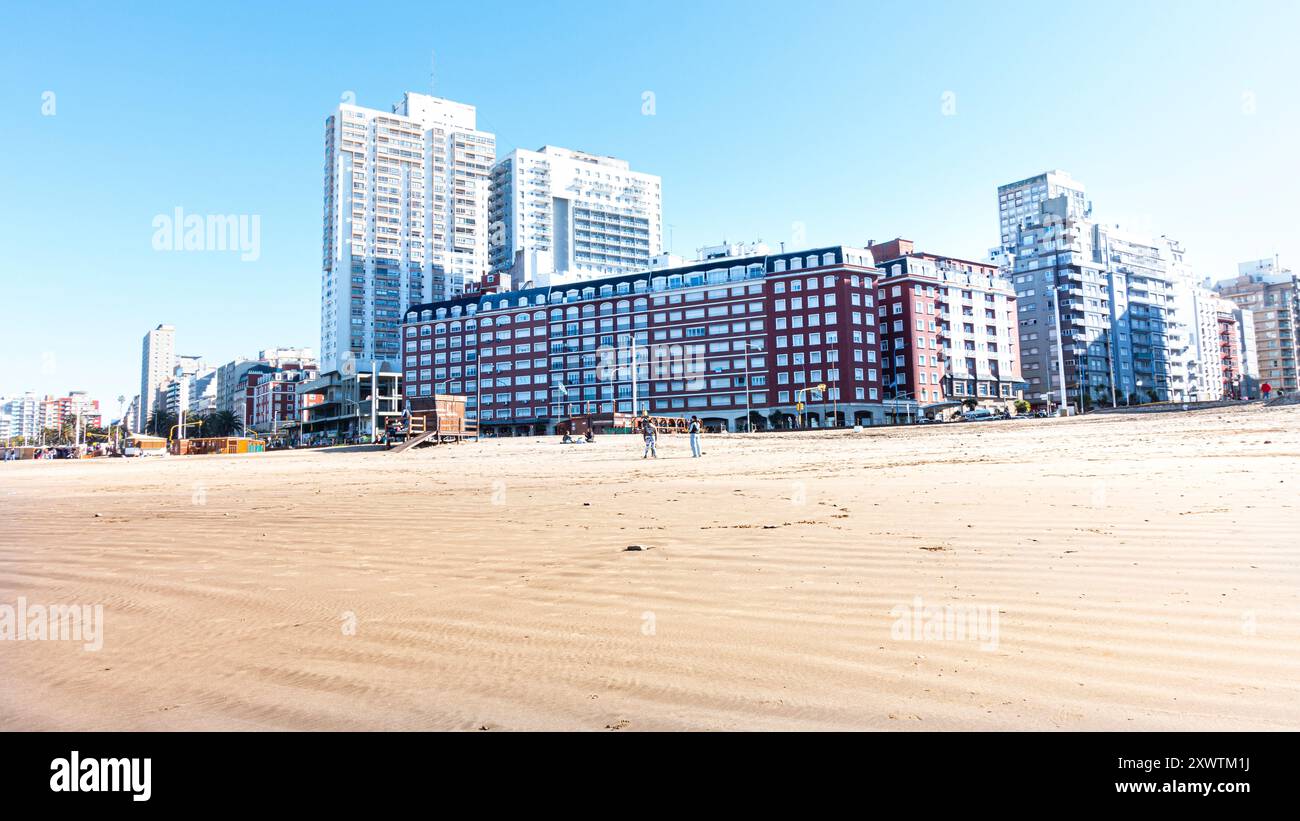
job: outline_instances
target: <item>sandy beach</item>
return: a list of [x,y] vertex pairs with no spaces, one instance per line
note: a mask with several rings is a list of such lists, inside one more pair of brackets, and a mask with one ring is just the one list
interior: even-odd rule
[[[1300,713],[1300,406],[1225,410],[707,438],[704,458],[691,460],[685,437],[664,437],[659,460],[643,460],[633,437],[603,436],[592,445],[560,445],[558,438],[511,439],[394,453],[338,449],[255,455],[0,464],[0,603],[102,604],[102,649],[90,652],[74,641],[0,641],[0,730],[361,729],[518,730],[833,729],[1296,729]],[[917,605],[977,612],[994,635],[908,634]]]

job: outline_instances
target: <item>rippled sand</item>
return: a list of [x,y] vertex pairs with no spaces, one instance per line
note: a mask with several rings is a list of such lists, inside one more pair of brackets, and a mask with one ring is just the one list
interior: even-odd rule
[[[708,437],[704,459],[691,460],[685,437],[665,437],[658,461],[643,461],[633,438],[608,436],[591,445],[560,446],[557,438],[501,440],[404,453],[335,451],[70,463],[0,463],[0,603],[103,604],[104,649],[90,653],[74,642],[0,641],[0,729],[982,729],[1160,729],[1297,728],[1300,710],[1300,407],[1248,407],[1194,413],[970,424],[835,433]],[[973,608],[997,634],[907,638],[899,616],[919,599],[924,606]]]

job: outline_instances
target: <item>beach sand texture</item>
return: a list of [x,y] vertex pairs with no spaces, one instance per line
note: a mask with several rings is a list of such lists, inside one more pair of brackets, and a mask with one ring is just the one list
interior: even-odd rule
[[[592,445],[560,445],[558,437],[495,440],[406,452],[304,451],[258,455],[0,464],[0,603],[103,604],[103,648],[93,653],[70,641],[0,641],[0,730],[397,729],[503,730],[846,729],[1296,729],[1300,723],[1300,406],[1227,410],[705,438],[705,457],[691,460],[685,436],[663,436],[658,460],[643,460],[635,436],[602,436]],[[919,600],[927,606],[959,605],[997,619],[996,640],[900,634],[900,614]]]

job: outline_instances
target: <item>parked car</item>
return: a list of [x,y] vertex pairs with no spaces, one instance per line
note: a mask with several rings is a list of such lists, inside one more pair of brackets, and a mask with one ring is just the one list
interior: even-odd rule
[[989,408],[977,408],[965,412],[961,415],[964,421],[979,421],[990,420],[996,418],[995,412]]

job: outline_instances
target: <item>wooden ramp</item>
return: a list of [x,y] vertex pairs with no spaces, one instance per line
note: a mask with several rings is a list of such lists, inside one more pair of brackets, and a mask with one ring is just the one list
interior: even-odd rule
[[396,453],[402,452],[428,440],[438,435],[438,431],[437,430],[427,431],[412,438],[409,438],[394,447],[391,452]]

